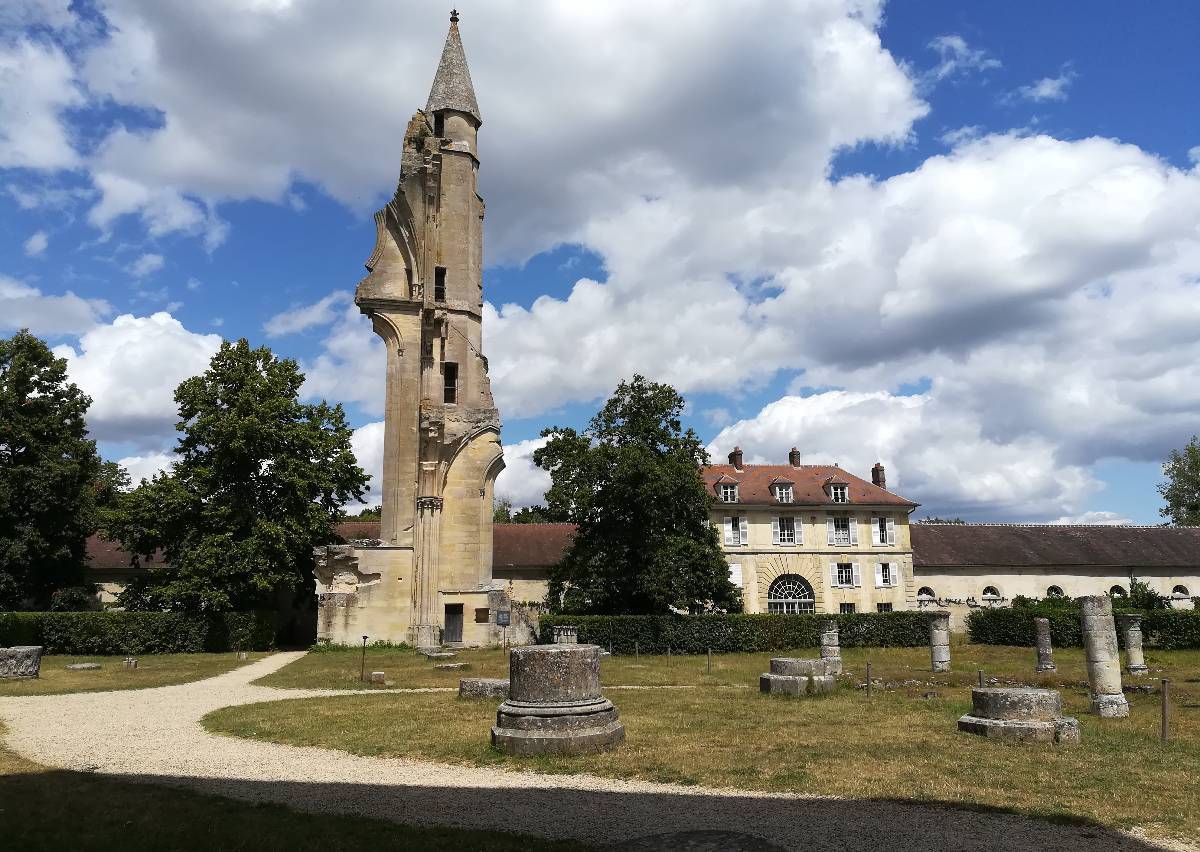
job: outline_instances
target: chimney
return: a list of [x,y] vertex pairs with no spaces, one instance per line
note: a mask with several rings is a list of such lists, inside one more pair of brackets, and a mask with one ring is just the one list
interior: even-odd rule
[[789,464],[794,468],[799,468],[801,464],[801,455],[797,448],[793,447],[789,452],[788,458],[789,460]]
[[879,488],[886,490],[886,483],[885,468],[881,463],[877,462],[872,469],[872,483]]
[[728,455],[729,463],[737,470],[742,470],[742,464],[743,454],[740,447],[735,447],[733,451]]

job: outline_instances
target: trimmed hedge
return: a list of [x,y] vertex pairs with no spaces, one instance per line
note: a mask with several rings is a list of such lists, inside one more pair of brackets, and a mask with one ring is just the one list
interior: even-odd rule
[[580,641],[612,648],[615,653],[632,654],[636,650],[649,654],[677,653],[682,654],[703,654],[709,649],[716,652],[760,652],[817,647],[822,624],[829,619],[835,619],[839,624],[840,644],[845,647],[872,646],[914,647],[929,644],[929,630],[926,615],[918,611],[825,615],[730,614],[718,615],[626,615],[600,616],[543,615],[539,623],[539,643],[552,643],[554,626],[573,625],[578,627]]
[[274,646],[278,616],[273,612],[235,612],[204,615],[179,613],[106,611],[102,612],[0,612],[0,646],[27,645],[43,645],[47,654],[100,655],[217,652],[236,650],[265,650]]
[[[1059,606],[1041,607],[984,608],[974,610],[968,615],[967,626],[971,643],[1032,647],[1035,643],[1034,617],[1047,617],[1050,621],[1052,643],[1056,647],[1082,647],[1081,619],[1078,610]],[[1142,629],[1147,644],[1164,649],[1187,649],[1200,648],[1200,610],[1154,610],[1144,613]]]

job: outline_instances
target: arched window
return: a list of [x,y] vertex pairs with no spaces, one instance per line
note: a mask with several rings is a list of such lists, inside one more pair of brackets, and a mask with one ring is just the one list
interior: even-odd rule
[[812,587],[802,577],[792,574],[778,576],[770,585],[768,591],[768,612],[776,614],[809,613],[815,612],[815,601]]
[[1062,589],[1056,585],[1052,585],[1047,588],[1046,596],[1050,598],[1060,598],[1065,596]]
[[936,599],[936,596],[932,588],[924,586],[918,590],[917,597],[919,601],[932,601]]
[[1188,589],[1182,585],[1176,585],[1172,590],[1172,596],[1176,598],[1186,598],[1190,597]]
[[996,586],[988,586],[983,589],[982,596],[986,599],[999,599],[1001,596]]
[[1126,596],[1126,590],[1121,585],[1115,585],[1109,589],[1109,595],[1113,597],[1122,597]]

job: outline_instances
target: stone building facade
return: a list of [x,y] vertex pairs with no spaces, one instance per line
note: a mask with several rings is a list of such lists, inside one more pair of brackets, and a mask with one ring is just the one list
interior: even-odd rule
[[355,300],[385,344],[387,356],[381,528],[378,540],[318,555],[319,637],[336,642],[359,642],[362,636],[425,647],[447,642],[487,642],[496,631],[494,612],[504,607],[491,581],[493,483],[503,466],[499,414],[494,405],[482,339],[482,236],[484,204],[476,189],[480,159],[476,139],[482,122],[458,28],[454,14],[426,106],[413,115],[404,134],[399,184],[391,201],[375,215],[376,240]]
[[742,588],[745,613],[870,612],[910,609],[917,605],[908,519],[918,504],[887,491],[883,465],[875,465],[870,482],[833,465],[802,465],[799,452],[793,447],[787,465],[744,465],[741,448],[734,448],[728,463],[703,467],[702,477],[714,500],[710,518],[719,531],[733,582]]

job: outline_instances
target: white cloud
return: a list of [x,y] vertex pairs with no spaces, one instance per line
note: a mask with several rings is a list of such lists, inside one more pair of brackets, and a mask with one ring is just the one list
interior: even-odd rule
[[1134,523],[1131,519],[1114,512],[1106,511],[1088,511],[1076,515],[1064,516],[1056,519],[1050,523],[1062,525],[1070,524],[1093,525],[1128,525]]
[[1031,84],[1019,87],[1015,93],[1021,99],[1037,102],[1054,101],[1066,101],[1068,90],[1078,74],[1068,65],[1058,76],[1042,78]]
[[359,464],[371,478],[364,496],[365,505],[353,503],[347,505],[346,510],[354,513],[356,509],[368,508],[382,503],[381,479],[383,458],[384,432],[384,421],[376,421],[355,429],[351,441],[352,449]]
[[514,508],[520,508],[545,503],[545,492],[550,487],[551,481],[549,473],[535,465],[532,458],[534,451],[545,445],[549,438],[536,438],[503,445],[505,466],[497,478],[494,490],[496,497],[506,497],[511,500]]
[[84,99],[74,79],[74,71],[68,58],[59,47],[21,38],[9,43],[0,42],[0,167],[16,167],[43,170],[73,168],[80,162],[61,117],[62,112],[68,108],[81,105]]
[[118,460],[118,464],[129,473],[132,485],[137,485],[144,479],[151,479],[158,473],[168,471],[177,457],[174,453],[163,451],[125,457]]
[[82,298],[69,291],[61,296],[43,294],[39,289],[0,275],[0,330],[13,331],[26,328],[36,335],[52,336],[82,333],[93,327],[113,309],[105,300]]
[[955,34],[947,34],[935,38],[927,45],[939,55],[939,64],[926,73],[926,82],[933,83],[970,72],[982,72],[1001,68],[1001,62],[983,49],[971,47],[962,36]]
[[300,364],[306,378],[300,393],[307,399],[319,398],[346,403],[357,403],[368,413],[380,416],[383,412],[385,391],[386,355],[382,342],[373,332],[370,321],[352,304],[334,315],[334,321],[322,342],[322,352],[314,360]]
[[144,253],[137,258],[129,267],[129,272],[136,277],[143,278],[153,274],[161,270],[165,264],[164,258],[160,254],[150,253]]
[[36,257],[42,255],[48,246],[48,236],[44,230],[38,230],[31,235],[25,242],[23,246],[25,254],[30,257]]
[[313,304],[296,307],[272,316],[263,326],[264,330],[269,337],[274,337],[301,332],[319,325],[330,325],[343,311],[344,306],[352,302],[351,293],[343,291],[336,291]]
[[71,0],[6,0],[0,7],[0,28],[21,29],[37,25],[43,25],[55,28],[64,28],[73,26],[76,20],[69,10]]
[[192,333],[168,313],[160,312],[148,317],[119,316],[109,324],[98,326],[81,335],[77,348],[62,346],[55,349],[57,355],[67,358],[70,377],[94,400],[87,416],[90,432],[98,439],[131,443],[158,452],[167,442],[177,419],[174,391],[183,380],[206,370],[221,341],[220,335]]

